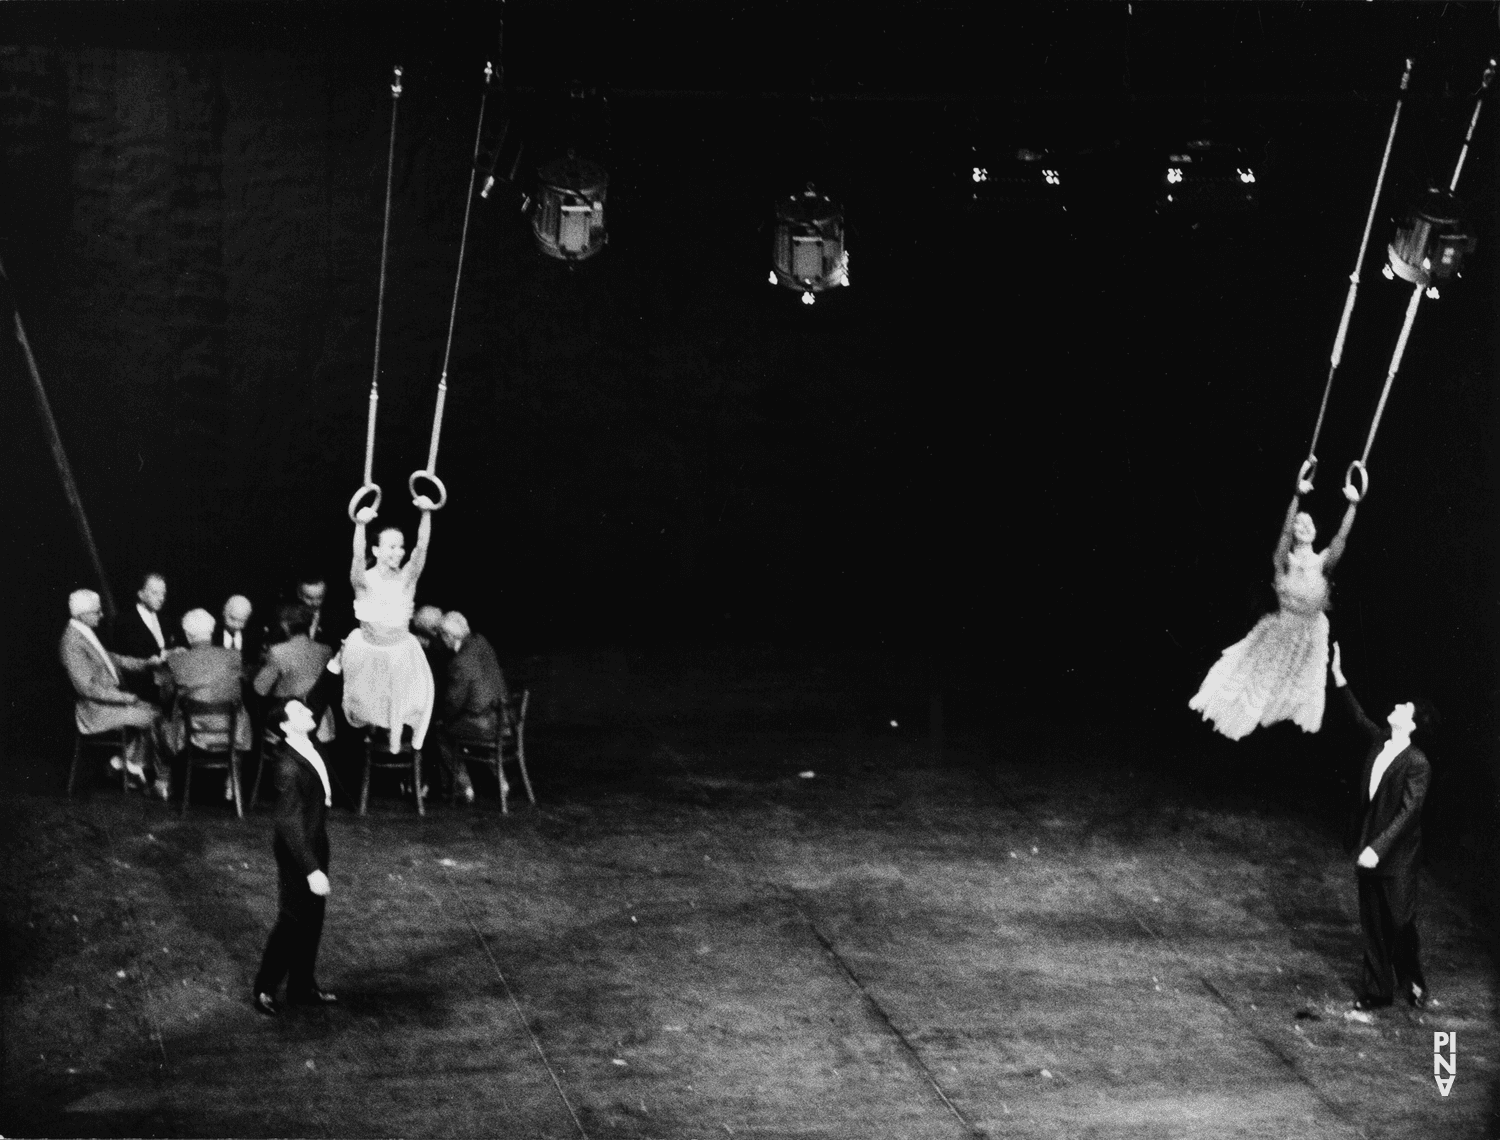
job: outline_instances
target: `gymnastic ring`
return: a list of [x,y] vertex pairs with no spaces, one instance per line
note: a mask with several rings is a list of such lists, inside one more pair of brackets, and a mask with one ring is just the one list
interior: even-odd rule
[[417,484],[418,479],[425,479],[431,482],[436,488],[439,496],[432,509],[441,509],[446,503],[448,495],[445,485],[435,474],[424,469],[412,472],[407,483],[414,501],[418,495]]
[[[1369,477],[1367,469],[1362,460],[1356,460],[1351,462],[1346,473],[1346,477],[1343,491],[1346,498],[1353,504],[1357,504],[1363,501],[1368,492],[1369,486]],[[1360,477],[1360,485],[1357,490],[1354,484],[1354,477],[1357,471]]]
[[361,486],[351,499],[348,508],[348,514],[352,522],[358,522],[357,515],[360,509],[361,500],[373,493],[374,499],[370,506],[378,512],[382,502],[383,494],[380,486],[373,483],[368,483]]
[[1316,456],[1311,455],[1302,463],[1297,479],[1297,492],[1304,495],[1311,493],[1314,486],[1313,481],[1317,471],[1318,463]]

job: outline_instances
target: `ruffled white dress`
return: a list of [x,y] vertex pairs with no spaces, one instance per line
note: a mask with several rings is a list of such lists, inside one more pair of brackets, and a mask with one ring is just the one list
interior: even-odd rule
[[355,615],[362,625],[347,637],[340,651],[340,670],[344,677],[343,710],[350,724],[357,728],[372,726],[388,730],[390,751],[399,751],[404,727],[411,726],[413,748],[422,748],[435,704],[435,683],[425,654],[409,627],[415,602],[404,575],[387,576],[378,566],[366,572],[366,590],[355,602]]
[[1309,550],[1289,552],[1286,569],[1275,577],[1279,609],[1261,618],[1245,638],[1225,649],[1188,705],[1229,739],[1239,740],[1258,727],[1289,720],[1308,733],[1319,731],[1323,717],[1329,649],[1328,583],[1323,571],[1325,553]]

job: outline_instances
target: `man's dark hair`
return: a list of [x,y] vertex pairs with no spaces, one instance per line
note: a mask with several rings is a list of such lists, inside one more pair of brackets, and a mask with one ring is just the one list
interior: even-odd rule
[[286,632],[288,637],[307,633],[311,627],[312,613],[308,607],[298,604],[283,604],[280,608],[278,614],[278,623]]
[[1413,718],[1415,725],[1413,736],[1420,734],[1424,742],[1437,733],[1442,724],[1441,714],[1434,703],[1424,698],[1417,698],[1412,701],[1414,708]]
[[297,587],[313,585],[323,585],[326,589],[327,582],[325,577],[321,574],[311,573],[298,578],[296,583]]

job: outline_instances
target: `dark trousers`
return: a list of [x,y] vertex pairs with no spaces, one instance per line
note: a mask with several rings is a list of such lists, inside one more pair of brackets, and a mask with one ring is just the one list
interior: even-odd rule
[[1383,1001],[1393,999],[1397,987],[1417,986],[1425,990],[1426,984],[1419,959],[1420,946],[1415,913],[1415,875],[1389,877],[1357,874],[1361,926],[1364,934],[1363,993]]
[[288,978],[288,997],[305,995],[316,989],[315,964],[325,913],[325,898],[313,894],[301,869],[278,841],[275,852],[278,868],[279,890],[279,913],[267,943],[254,985],[255,992],[274,995],[283,978]]

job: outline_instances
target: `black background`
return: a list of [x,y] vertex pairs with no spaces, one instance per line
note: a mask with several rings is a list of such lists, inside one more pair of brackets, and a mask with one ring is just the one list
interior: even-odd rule
[[[423,460],[447,320],[484,60],[504,63],[483,132],[488,157],[504,122],[526,146],[521,171],[572,143],[610,168],[609,248],[571,269],[537,254],[513,186],[475,204],[457,320],[440,470],[451,488],[419,599],[462,609],[513,658],[571,648],[749,646],[899,660],[949,693],[952,724],[992,728],[1021,713],[1072,717],[1197,748],[1206,764],[1330,764],[1323,749],[1286,732],[1230,749],[1197,724],[1185,703],[1208,664],[1269,605],[1270,552],[1309,434],[1405,56],[1418,60],[1321,453],[1325,468],[1310,504],[1325,541],[1342,511],[1338,473],[1360,448],[1409,293],[1376,273],[1402,202],[1452,167],[1485,62],[1500,40],[1494,4],[1365,4],[777,5],[219,4],[5,5],[3,253],[117,597],[128,605],[142,570],[168,574],[173,612],[246,591],[264,611],[307,568],[340,586],[349,555],[345,503],[359,481],[372,344],[392,63],[403,64],[376,470],[392,520],[412,528],[404,477]],[[1462,280],[1423,307],[1371,464],[1373,488],[1339,573],[1332,622],[1370,707],[1426,692],[1446,711],[1439,838],[1478,834],[1490,820],[1494,726],[1496,161],[1500,108],[1487,108],[1461,188],[1480,244]],[[91,582],[16,351],[3,349],[13,622],[6,638],[6,733],[12,752],[62,738],[67,693],[52,657],[68,590]],[[811,180],[846,204],[853,285],[809,307],[766,283],[772,201]],[[1203,135],[1243,145],[1259,171],[1260,211],[1193,224],[1154,211],[1164,149]],[[1024,145],[1070,155],[1067,215],[966,206],[970,163]]]

